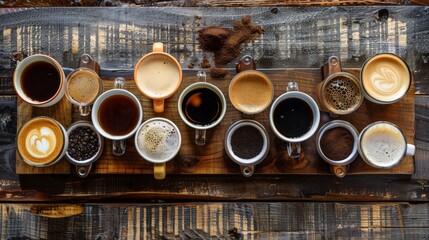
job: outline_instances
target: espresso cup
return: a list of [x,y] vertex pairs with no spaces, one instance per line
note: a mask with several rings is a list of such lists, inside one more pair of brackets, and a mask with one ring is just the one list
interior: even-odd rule
[[266,75],[261,72],[254,70],[247,70],[237,74],[231,81],[229,87],[228,94],[229,92],[229,98],[232,104],[235,108],[241,112],[246,115],[251,115],[259,113],[265,110],[271,103],[273,99],[274,94],[274,90],[273,85],[270,79]]
[[331,170],[337,177],[344,177],[347,172],[348,164],[354,161],[358,154],[358,137],[359,133],[355,127],[349,122],[341,120],[334,120],[324,124],[319,130],[316,139],[316,149],[322,159],[331,165]]
[[103,89],[103,82],[96,72],[88,68],[78,68],[70,73],[67,78],[66,91],[65,91],[67,99],[73,104],[79,107],[79,111],[81,116],[89,116],[91,109],[91,104],[94,103],[98,96],[102,93]]
[[124,89],[125,85],[125,80],[120,77],[115,79],[114,88],[103,93],[97,98],[93,106],[93,109],[91,113],[92,122],[99,133],[106,138],[113,140],[113,145],[112,152],[116,157],[125,154],[126,144],[125,140],[131,137],[137,130],[143,118],[143,111],[140,103],[137,97],[130,92]]
[[269,136],[265,128],[259,123],[253,120],[240,120],[231,125],[226,134],[224,143],[226,152],[230,159],[239,165],[243,176],[249,177],[253,174],[255,165],[256,165],[265,159],[268,154],[270,145],[269,140]]
[[22,159],[28,164],[35,167],[44,167],[52,165],[62,159],[66,152],[69,143],[65,128],[57,121],[51,118],[42,116],[31,119],[22,126],[19,131],[17,137],[17,150]]
[[375,168],[388,169],[393,167],[400,163],[401,160],[406,156],[413,156],[415,153],[415,146],[411,144],[407,144],[404,133],[393,123],[385,121],[379,121],[371,124],[364,128],[360,134],[358,147],[359,153],[363,160],[369,165]]
[[316,86],[317,101],[321,111],[329,112],[333,116],[349,114],[353,112],[359,108],[363,101],[363,95],[359,80],[354,75],[342,71],[342,69],[339,57],[335,56],[331,56],[328,61],[323,67],[324,80]]
[[35,54],[24,59],[18,64],[14,72],[13,78],[13,82],[16,92],[21,99],[30,104],[37,107],[49,107],[61,100],[64,95],[65,89],[65,76],[61,66],[56,60],[49,56],[40,54]]
[[155,112],[164,112],[164,100],[172,96],[178,89],[182,81],[182,70],[180,65],[174,57],[167,53],[163,52],[163,44],[159,42],[153,44],[153,52],[147,54],[140,59],[136,65],[134,72],[134,80],[137,87],[142,94],[148,98],[153,100],[153,108]]
[[220,123],[224,117],[226,112],[226,100],[221,90],[213,84],[205,82],[196,82],[187,87],[180,95],[178,101],[178,111],[181,118],[187,125],[195,129],[195,143],[198,145],[205,145],[206,141],[206,130],[214,127]]
[[373,56],[364,63],[361,70],[361,83],[365,98],[370,101],[379,104],[388,104],[396,102],[403,98],[407,93],[410,88],[412,79],[411,71],[406,63],[397,55],[389,53],[382,53]]
[[164,179],[166,175],[166,163],[174,158],[180,150],[181,144],[181,135],[177,126],[171,121],[167,119],[159,117],[155,117],[145,121],[138,129],[135,138],[135,145],[138,152],[144,159],[154,164],[154,175],[155,179]]
[[288,82],[287,92],[278,97],[273,103],[270,110],[269,119],[271,128],[277,137],[286,142],[287,142],[287,150],[290,157],[295,158],[299,157],[301,153],[301,145],[300,143],[310,138],[317,130],[320,120],[320,113],[317,105],[313,98],[305,93],[298,91],[298,84],[295,82]]

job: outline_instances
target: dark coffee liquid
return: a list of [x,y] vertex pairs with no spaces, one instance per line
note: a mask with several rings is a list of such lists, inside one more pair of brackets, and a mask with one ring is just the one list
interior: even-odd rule
[[98,119],[103,130],[112,135],[117,136],[122,135],[126,135],[134,129],[138,123],[139,117],[139,113],[138,106],[133,100],[126,96],[120,95],[113,95],[104,100],[100,105],[98,115]]
[[313,115],[311,107],[304,101],[300,99],[296,98],[290,98],[282,101],[278,104],[274,111],[274,123],[277,130],[284,136],[290,138],[299,137],[303,135],[308,132],[311,127],[313,123]]
[[59,89],[61,81],[57,68],[48,62],[39,61],[31,63],[26,67],[22,73],[21,80],[21,84],[23,92],[32,100],[41,102],[46,101],[53,97]]
[[263,137],[261,133],[257,128],[250,126],[244,126],[235,130],[231,137],[231,145],[233,153],[237,156],[244,159],[251,159],[257,156],[261,152],[263,147],[264,141]]
[[205,88],[201,88],[190,91],[185,97],[182,103],[182,109],[186,116],[189,121],[195,124],[202,125],[208,125],[214,122],[220,117],[221,111],[222,106],[220,97],[216,93],[209,89]]
[[320,146],[323,153],[326,157],[332,160],[341,160],[345,159],[352,153],[353,149],[354,141],[353,136],[347,129],[340,127],[336,127],[338,128],[333,128],[326,131],[320,140]]

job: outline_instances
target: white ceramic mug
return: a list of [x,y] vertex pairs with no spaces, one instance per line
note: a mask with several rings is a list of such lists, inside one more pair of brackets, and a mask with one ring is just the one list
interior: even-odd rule
[[[14,72],[13,79],[14,87],[18,96],[26,102],[36,107],[48,107],[53,105],[60,101],[64,95],[65,91],[65,75],[63,70],[60,64],[56,60],[49,56],[41,54],[36,54],[28,57],[19,62]],[[45,66],[54,68],[59,77],[54,81],[58,81],[54,86],[50,87],[52,94],[44,98],[44,100],[37,100],[30,95],[36,95],[37,93],[34,87],[27,87],[30,91],[26,92],[26,84],[32,85],[27,82],[34,81],[38,82],[34,84],[38,86],[41,91],[46,91],[47,84],[51,84],[50,82],[46,82],[46,79],[29,79],[25,80],[24,77],[26,75],[33,75],[30,77],[34,77],[34,74],[25,73],[32,70],[30,69],[34,68],[34,71],[40,71],[40,67],[35,66],[35,64],[42,64],[47,63],[49,64]],[[43,75],[43,71],[39,74]],[[33,90],[33,94],[29,92]],[[24,83],[24,79],[26,83]]]
[[[289,82],[287,88],[287,92],[278,97],[273,103],[271,107],[269,117],[270,125],[276,136],[287,143],[288,154],[293,158],[299,157],[301,153],[301,147],[300,143],[312,137],[318,128],[320,120],[320,114],[318,106],[312,97],[305,93],[299,91],[297,82]],[[292,130],[291,134],[287,132]]]

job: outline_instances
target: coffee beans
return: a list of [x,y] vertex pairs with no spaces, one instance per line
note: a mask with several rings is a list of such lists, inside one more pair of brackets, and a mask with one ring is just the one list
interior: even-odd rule
[[74,159],[80,161],[86,160],[94,156],[98,151],[100,147],[100,143],[96,132],[89,127],[78,127],[72,131],[69,135],[69,146],[67,151],[70,156]]

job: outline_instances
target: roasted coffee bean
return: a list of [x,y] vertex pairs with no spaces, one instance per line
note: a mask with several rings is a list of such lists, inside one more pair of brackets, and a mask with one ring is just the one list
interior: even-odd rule
[[94,131],[89,127],[78,127],[70,132],[69,138],[70,144],[68,150],[68,154],[74,159],[80,161],[86,160],[94,156],[98,151],[100,147],[99,139]]

